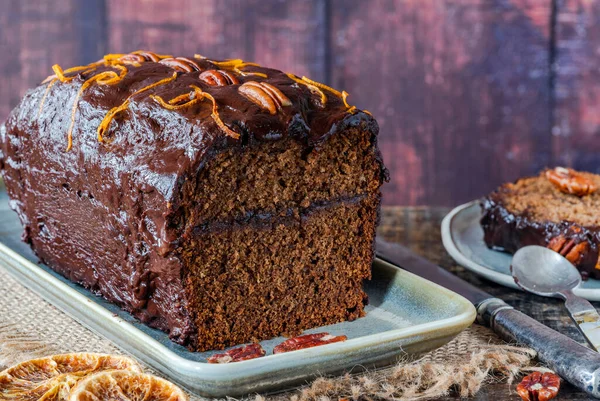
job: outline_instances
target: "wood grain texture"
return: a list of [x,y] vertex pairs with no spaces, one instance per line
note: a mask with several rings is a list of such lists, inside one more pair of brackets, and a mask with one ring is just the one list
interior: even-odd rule
[[48,2],[33,0],[7,0],[2,2],[3,9],[0,13],[0,49],[2,56],[0,60],[0,71],[2,78],[2,82],[0,86],[0,114],[3,120],[28,88],[36,85],[46,77],[52,73],[51,66],[56,63],[60,63],[64,65],[77,65],[82,62],[80,52],[82,35],[80,31],[81,26],[77,24],[74,17],[76,10],[77,0],[57,0]]
[[474,0],[454,1],[332,0],[332,23],[333,85],[345,89],[351,94],[350,102],[373,111],[381,126],[381,145],[385,161],[392,173],[392,181],[384,190],[384,203],[433,204],[454,204],[481,196],[501,183],[535,171],[547,164],[551,151],[549,141],[550,122],[549,57],[551,6],[548,0],[529,0],[498,1]]
[[202,54],[212,58],[241,58],[301,75],[309,75],[322,80],[325,76],[325,45],[326,25],[324,19],[325,0],[310,0],[298,2],[284,2],[273,0],[204,0],[180,0],[175,7],[172,0],[149,0],[142,2],[125,2],[118,0],[108,0],[109,43],[112,52],[124,52],[139,49],[148,49],[169,54],[184,55]]
[[372,111],[381,124],[381,146],[393,180],[384,189],[384,204],[434,204],[452,205],[483,195],[498,185],[549,165],[563,164],[600,173],[600,141],[596,140],[600,126],[596,111],[600,103],[600,73],[597,67],[600,55],[600,2],[588,0],[314,0],[299,1],[259,0],[85,0],[5,0],[0,11],[0,75],[0,119],[4,119],[26,90],[50,75],[52,64],[77,65],[94,61],[104,53],[146,48],[166,53],[189,54],[200,52],[215,58],[242,58],[314,78],[350,92],[349,102]]
[[600,2],[585,0],[557,0],[556,14],[555,67],[555,107],[553,133],[554,163],[600,173],[600,37]]

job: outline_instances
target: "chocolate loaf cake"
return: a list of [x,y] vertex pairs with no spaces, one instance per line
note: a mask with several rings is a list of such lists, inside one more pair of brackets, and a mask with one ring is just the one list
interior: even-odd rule
[[522,178],[514,183],[505,184],[484,199],[481,204],[483,213],[481,224],[484,231],[484,240],[488,247],[513,253],[525,245],[537,245],[546,246],[562,254],[580,270],[583,278],[600,278],[600,263],[599,259],[600,239],[600,192],[600,176],[594,174],[558,167],[544,171],[535,177]]
[[238,60],[213,61],[199,55],[187,59],[140,51],[127,54],[112,54],[95,63],[63,70],[59,65],[40,86],[28,92],[0,130],[0,164],[12,205],[24,226],[23,240],[29,243],[41,260],[59,273],[115,303],[149,325],[168,332],[173,340],[200,352],[298,332],[304,329],[361,317],[367,298],[361,286],[370,275],[381,185],[387,175],[377,147],[378,125],[369,113],[348,104],[347,95],[312,80]]

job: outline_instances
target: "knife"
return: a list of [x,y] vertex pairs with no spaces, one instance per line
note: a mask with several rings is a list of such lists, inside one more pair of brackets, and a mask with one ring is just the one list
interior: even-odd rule
[[538,358],[571,384],[596,398],[600,398],[600,354],[561,334],[513,308],[500,299],[496,298],[418,255],[401,245],[389,243],[376,237],[376,256],[383,260],[453,291],[461,295],[473,303],[477,311],[477,322],[490,328],[504,340],[521,344],[533,349],[537,352]]

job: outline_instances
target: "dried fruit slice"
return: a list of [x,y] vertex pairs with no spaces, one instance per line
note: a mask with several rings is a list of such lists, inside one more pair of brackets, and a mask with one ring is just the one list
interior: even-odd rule
[[141,367],[133,360],[127,357],[90,353],[73,353],[56,355],[38,359],[29,360],[9,368],[0,373],[0,399],[5,400],[35,401],[40,400],[49,401],[66,399],[72,387],[84,377],[94,373],[109,370],[126,369],[141,373]]
[[208,363],[226,363],[242,361],[246,360],[253,359],[264,356],[265,352],[260,344],[251,344],[231,349],[223,353],[216,354],[212,356],[208,359]]
[[188,399],[185,393],[179,388],[170,382],[152,375],[122,370],[102,372],[89,376],[78,383],[72,391],[68,399],[70,401],[88,401],[109,400],[132,401],[185,401]]
[[309,334],[303,335],[289,339],[276,346],[273,351],[274,354],[288,352],[332,343],[344,341],[348,339],[345,335],[337,336],[330,335],[329,333],[316,333],[314,334]]

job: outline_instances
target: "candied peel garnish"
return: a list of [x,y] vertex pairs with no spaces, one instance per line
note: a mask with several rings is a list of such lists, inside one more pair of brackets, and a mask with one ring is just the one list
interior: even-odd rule
[[98,141],[102,142],[104,135],[109,128],[112,121],[117,114],[127,109],[130,103],[130,99],[134,96],[161,85],[165,84],[174,80],[177,78],[177,72],[174,72],[172,76],[163,79],[146,86],[136,91],[132,94],[120,105],[111,109],[103,119],[98,128],[97,133]]
[[172,383],[164,379],[151,375],[137,372],[133,372],[122,370],[102,372],[92,375],[79,382],[72,390],[67,401],[115,400],[173,401],[184,401],[188,400],[187,395],[178,387]]
[[59,81],[58,78],[53,78],[49,83],[46,88],[41,100],[40,103],[38,110],[38,119],[40,115],[41,115],[45,101],[49,93],[51,88]]
[[94,83],[97,83],[103,85],[111,85],[117,83],[123,79],[127,73],[127,68],[120,65],[114,65],[113,67],[121,71],[118,75],[115,71],[105,71],[91,77],[84,81],[78,92],[72,109],[71,118],[71,122],[67,134],[68,145],[66,151],[70,151],[72,147],[72,133],[75,122],[75,116],[77,111],[79,99],[85,90]]
[[0,372],[0,398],[26,401],[31,400],[66,400],[71,389],[81,380],[87,376],[101,371],[126,370],[141,372],[141,367],[133,360],[127,357],[89,353],[57,354],[49,357],[26,361]]
[[260,67],[260,65],[256,63],[249,62],[245,62],[241,59],[232,59],[221,61],[208,60],[207,58],[199,54],[195,54],[194,58],[208,61],[221,69],[230,69],[239,74],[243,76],[251,75],[258,76],[264,78],[268,77],[266,74],[258,72],[243,71],[242,69],[249,66]]
[[346,108],[348,113],[354,113],[357,108],[348,104],[347,99],[349,95],[346,91],[339,92],[337,90],[319,82],[310,79],[304,76],[300,78],[288,72],[287,76],[291,79],[300,84],[307,86],[312,92],[320,95],[321,99],[321,103],[324,107],[326,105],[328,98],[324,91],[328,91],[341,98]]
[[[170,101],[166,101],[161,97],[157,95],[151,95],[149,96],[163,107],[169,110],[178,110],[190,107],[200,102],[205,99],[209,99],[212,103],[213,106],[212,111],[212,116],[216,124],[229,136],[236,139],[240,137],[238,133],[232,130],[224,124],[219,115],[216,101],[212,95],[204,91],[199,87],[195,85],[190,85],[192,92],[182,95],[176,97]],[[176,100],[176,104],[170,104],[175,98]]]
[[312,92],[319,95],[321,99],[321,103],[324,107],[327,102],[327,97],[323,91],[318,87],[307,82],[290,73],[287,73],[287,76],[291,79],[298,83],[308,87]]

